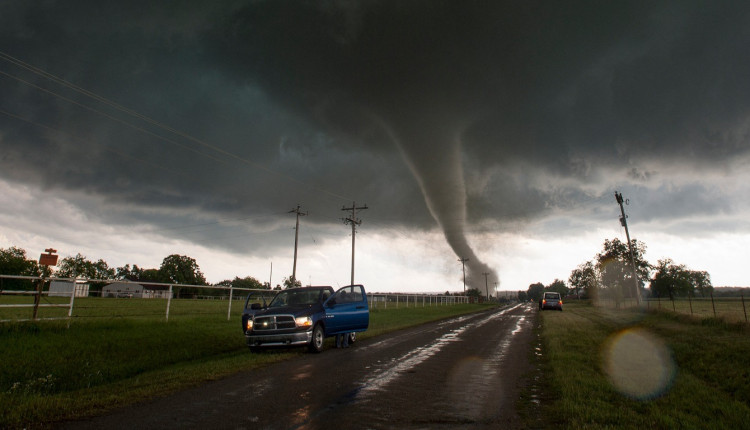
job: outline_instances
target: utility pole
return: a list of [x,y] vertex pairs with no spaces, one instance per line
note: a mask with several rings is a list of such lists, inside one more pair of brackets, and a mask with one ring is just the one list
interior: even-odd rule
[[296,213],[295,238],[294,255],[293,270],[291,282],[291,285],[294,286],[296,285],[296,273],[297,257],[298,241],[299,221],[299,217],[308,215],[308,213],[300,211],[300,205],[296,205],[298,206],[287,213]]
[[488,284],[488,275],[491,273],[487,272],[484,272],[482,273],[485,277],[485,282],[487,299],[489,302]]
[[466,295],[466,284],[465,267],[465,263],[470,260],[467,258],[461,258],[457,260],[462,263],[463,277],[463,283],[464,291],[464,295]]
[[630,202],[624,200],[621,193],[615,190],[615,196],[621,210],[621,215],[620,220],[621,224],[625,229],[629,252],[629,256],[632,270],[633,274],[632,274],[634,282],[635,297],[638,305],[642,304],[639,290],[638,286],[639,284],[632,246],[627,223],[627,217],[624,211],[623,202],[627,204]]
[[356,218],[356,211],[368,209],[366,204],[361,207],[357,207],[354,201],[351,208],[343,207],[342,210],[345,211],[351,211],[352,213],[351,217],[343,219],[345,224],[351,224],[352,228],[352,238],[351,277],[351,281],[350,285],[354,285],[354,278],[355,246],[356,226],[361,224],[361,220]]

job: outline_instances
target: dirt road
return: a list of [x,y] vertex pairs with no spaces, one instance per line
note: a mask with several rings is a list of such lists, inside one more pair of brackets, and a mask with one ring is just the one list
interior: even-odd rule
[[522,379],[528,368],[528,358],[536,312],[531,305],[526,304],[456,318],[358,342],[349,349],[329,349],[320,354],[310,354],[261,369],[243,373],[163,398],[127,407],[105,416],[83,421],[62,423],[60,428],[152,429],[177,428],[275,429],[400,428],[420,429],[425,428],[515,428],[521,425],[514,408]]

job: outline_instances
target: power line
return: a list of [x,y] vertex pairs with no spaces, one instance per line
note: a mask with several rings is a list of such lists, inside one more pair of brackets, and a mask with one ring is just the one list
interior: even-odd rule
[[[348,198],[326,189],[321,188],[296,179],[271,169],[262,164],[254,162],[231,152],[197,138],[185,132],[176,129],[142,114],[135,110],[128,108],[86,89],[76,85],[14,57],[0,50],[0,58],[40,76],[129,115],[216,152],[283,179],[299,184],[308,189],[317,191],[342,200],[350,200]],[[220,162],[224,161],[157,134],[118,118],[114,117],[89,106],[83,104],[5,72],[0,71],[1,74],[44,92],[132,128],[196,153]]]

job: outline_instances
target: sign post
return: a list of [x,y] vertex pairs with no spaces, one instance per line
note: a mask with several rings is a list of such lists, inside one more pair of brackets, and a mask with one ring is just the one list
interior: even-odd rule
[[[46,267],[53,266],[57,266],[58,255],[54,254],[58,251],[52,248],[45,249],[46,254],[40,254],[39,264]],[[41,296],[43,291],[43,287],[45,283],[45,279],[41,278],[37,284],[37,290],[34,299],[34,305],[32,319],[36,321]],[[75,290],[75,282],[74,284],[74,292]]]

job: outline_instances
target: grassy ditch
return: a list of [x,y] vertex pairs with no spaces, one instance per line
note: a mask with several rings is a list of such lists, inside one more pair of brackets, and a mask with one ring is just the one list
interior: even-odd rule
[[[163,318],[118,318],[74,319],[68,328],[66,321],[0,324],[0,428],[42,428],[49,422],[97,414],[109,409],[192,386],[208,380],[220,378],[242,370],[247,370],[305,353],[303,349],[277,350],[254,354],[247,351],[237,317],[230,321],[220,317],[198,315],[165,322]],[[483,310],[486,306],[461,305],[372,310],[369,331],[360,334],[360,339],[451,316]],[[149,309],[141,309],[140,314],[147,313]]]
[[566,303],[565,312],[543,312],[540,321],[541,354],[535,356],[541,366],[531,389],[539,406],[539,414],[527,415],[529,427],[548,428],[746,428],[750,422],[750,329],[745,325],[734,325],[711,319],[702,320],[666,313],[597,308],[586,304]]

